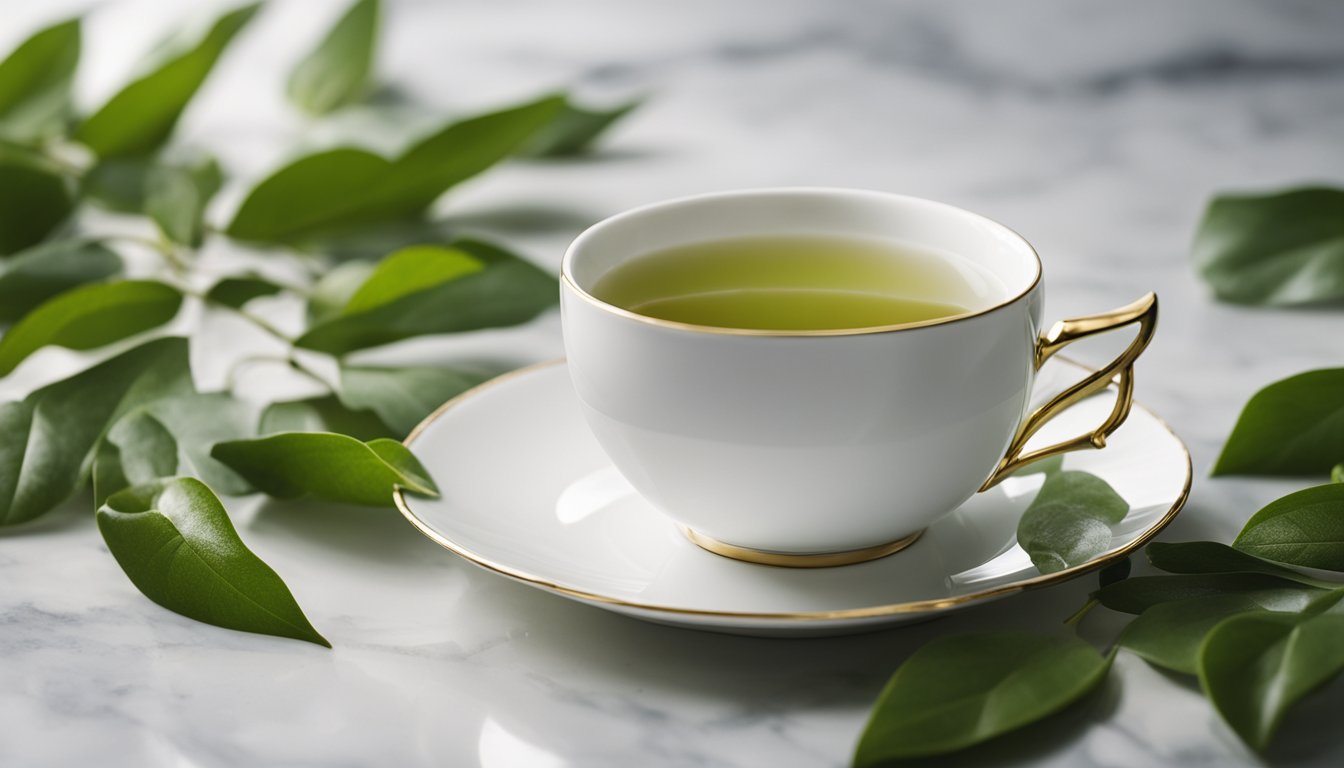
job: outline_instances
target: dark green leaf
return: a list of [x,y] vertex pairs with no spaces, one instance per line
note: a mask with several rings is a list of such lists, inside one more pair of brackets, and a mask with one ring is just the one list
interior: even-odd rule
[[1246,405],[1213,470],[1214,475],[1243,474],[1308,476],[1325,474],[1344,456],[1344,368],[1310,371],[1272,384],[1257,392]]
[[527,144],[526,154],[537,157],[562,157],[579,155],[588,151],[596,140],[613,124],[638,106],[639,100],[631,101],[608,110],[593,110],[580,107],[567,100],[564,109],[548,124]]
[[1156,567],[1167,572],[1185,574],[1208,573],[1258,573],[1320,586],[1320,582],[1299,572],[1221,543],[1199,541],[1195,542],[1171,543],[1155,542],[1147,547],[1148,560]]
[[854,766],[875,766],[898,760],[949,753],[975,745],[1044,718],[1082,697],[1103,681],[1111,663],[1080,639],[1020,633],[992,633],[938,638],[922,647],[897,670],[883,691],[857,747]]
[[378,30],[379,0],[357,0],[331,29],[321,43],[296,66],[289,79],[287,92],[290,100],[310,113],[323,114],[358,100],[368,90]]
[[215,303],[234,308],[239,309],[253,299],[278,293],[284,288],[264,278],[252,276],[241,276],[222,279],[210,288],[206,295],[206,300]]
[[1129,505],[1102,479],[1086,472],[1062,470],[1048,474],[1040,490],[1020,519],[1017,532],[1018,541],[1041,573],[1051,573],[1084,563],[1109,549],[1112,537],[1110,526],[1121,521],[1129,511]]
[[395,432],[370,411],[358,411],[349,409],[333,395],[309,399],[274,403],[267,407],[261,415],[259,433],[265,435],[283,432],[334,432],[353,437],[361,441],[367,441],[395,436]]
[[58,240],[27,249],[0,264],[0,324],[13,323],[50,298],[84,284],[99,281],[120,273],[123,266],[120,257],[100,242],[85,239]]
[[207,486],[191,477],[137,486],[112,495],[97,513],[97,523],[107,546],[135,586],[155,603],[190,618],[226,628],[303,640],[329,647],[329,643],[313,628],[278,575],[243,544],[218,498]]
[[1153,664],[1174,671],[1192,675],[1197,673],[1200,647],[1208,633],[1225,618],[1242,613],[1262,611],[1295,612],[1304,609],[1320,591],[1288,588],[1237,593],[1220,594],[1161,603],[1146,610],[1126,627],[1118,643]]
[[1269,195],[1223,196],[1214,199],[1206,211],[1195,239],[1194,260],[1200,272],[1220,300],[1244,304],[1291,305],[1344,300],[1344,190],[1325,188],[1303,188]]
[[499,370],[479,368],[383,368],[343,366],[338,394],[341,402],[351,409],[371,411],[394,430],[393,437],[403,438],[442,403],[498,374]]
[[9,151],[0,151],[0,255],[11,254],[37,244],[44,239],[66,220],[75,206],[71,185],[56,172],[37,159]]
[[239,8],[220,17],[196,46],[170,59],[146,75],[126,86],[78,128],[74,136],[101,158],[148,154],[164,144],[172,134],[178,119],[235,35],[244,27],[261,5],[257,3]]
[[12,327],[0,341],[0,375],[6,375],[31,353],[44,346],[55,345],[77,350],[88,350],[117,341],[162,325],[174,317],[182,304],[182,295],[176,288],[154,281],[123,281],[78,287],[45,302]]
[[232,468],[264,492],[279,499],[309,496],[330,501],[371,506],[393,506],[393,489],[400,487],[420,494],[438,496],[437,490],[424,469],[403,445],[393,440],[379,439],[365,443],[345,435],[330,433],[282,433],[256,439],[218,443],[213,449],[212,456]]
[[1232,545],[1237,549],[1267,560],[1299,566],[1344,572],[1344,484],[1332,483],[1295,492],[1272,502],[1251,517]]
[[80,20],[73,19],[46,28],[28,38],[0,64],[0,137],[18,141],[41,139],[59,132],[70,113],[70,88],[80,55],[81,41]]
[[154,400],[192,393],[186,340],[179,338],[155,339],[69,378],[35,391],[22,401],[0,405],[0,526],[28,521],[47,511],[75,492],[85,479],[94,448],[107,428],[128,412]]
[[227,232],[237,239],[271,242],[287,242],[358,225],[419,215],[447,189],[503,160],[552,118],[564,102],[560,97],[549,97],[525,105],[457,122],[417,143],[393,161],[361,149],[345,148],[330,150],[300,158],[259,183],[245,199]]
[[1126,557],[1102,569],[1099,573],[1099,586],[1103,588],[1126,579],[1130,576],[1132,569],[1132,561],[1127,555]]
[[558,288],[554,278],[522,260],[512,259],[488,264],[484,270],[453,279],[385,303],[363,312],[345,314],[314,326],[294,343],[298,346],[337,355],[421,335],[448,333],[519,324],[532,319],[558,301]]
[[1306,591],[1310,594],[1319,594],[1323,591],[1299,582],[1262,574],[1248,573],[1230,573],[1226,574],[1195,574],[1162,576],[1132,577],[1101,589],[1094,595],[1101,604],[1112,610],[1133,614],[1140,614],[1157,605],[1174,601],[1223,595],[1255,593],[1257,601],[1277,600],[1279,593]]
[[219,166],[212,157],[192,166],[159,165],[152,170],[147,179],[145,211],[155,222],[166,237],[175,242],[194,247],[201,245],[204,232],[204,211],[210,200],[219,189],[223,180]]
[[1306,610],[1298,614],[1256,613],[1233,616],[1218,624],[1208,635],[1200,651],[1198,669],[1202,688],[1224,719],[1248,745],[1260,751],[1267,747],[1287,710],[1298,701],[1344,671],[1344,589],[1318,596]]

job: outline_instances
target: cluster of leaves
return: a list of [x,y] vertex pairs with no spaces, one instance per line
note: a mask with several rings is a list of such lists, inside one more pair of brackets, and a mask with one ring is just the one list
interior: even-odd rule
[[[1133,616],[1106,656],[1073,634],[990,633],[940,638],[917,651],[897,670],[880,696],[856,751],[854,765],[868,766],[916,760],[969,748],[1039,720],[1075,703],[1102,683],[1119,648],[1173,674],[1194,676],[1221,717],[1252,749],[1265,750],[1292,705],[1344,672],[1344,368],[1303,373],[1263,388],[1247,403],[1214,468],[1213,475],[1330,476],[1330,482],[1286,495],[1252,515],[1231,545],[1208,541],[1149,544],[1146,558],[1162,575],[1128,578],[1129,563],[1102,571],[1102,586],[1067,624],[1074,625],[1096,605]],[[1344,191],[1315,188],[1257,197],[1226,197],[1215,200],[1201,225],[1195,248],[1195,261],[1220,298],[1241,303],[1310,304],[1344,301]],[[1019,524],[1017,540],[1043,574],[1084,563],[1109,548],[1110,526],[1124,517],[1128,507],[1103,480],[1087,473],[1063,471],[1058,463],[1024,469],[1047,477]]]
[[[352,352],[420,335],[450,333],[525,323],[557,302],[556,279],[499,246],[472,239],[445,239],[434,227],[412,226],[445,191],[513,155],[578,154],[631,105],[596,113],[555,94],[476,117],[450,121],[391,158],[352,146],[301,156],[252,186],[229,224],[214,228],[205,213],[226,176],[214,158],[170,143],[179,119],[228,47],[261,10],[255,3],[226,13],[188,45],[171,47],[91,115],[77,116],[69,95],[80,57],[81,21],[72,19],[35,33],[0,63],[0,376],[6,376],[44,347],[96,352],[96,364],[0,407],[0,527],[31,522],[92,483],[97,524],[111,553],[141,593],[171,610],[214,625],[323,643],[280,578],[242,543],[217,494],[315,498],[373,506],[391,506],[394,488],[434,496],[437,486],[399,439],[438,404],[498,372],[483,368],[367,367],[346,360]],[[189,363],[193,335],[165,328],[189,323],[199,313],[231,313],[277,339],[288,352],[280,361],[317,382],[327,394],[267,406],[258,419],[243,391],[199,391]],[[287,92],[295,105],[316,116],[357,103],[371,91],[380,11],[378,0],[357,0],[291,74]],[[377,226],[415,232],[382,259],[337,261],[322,245]],[[286,334],[249,306],[262,296],[306,302],[306,329]],[[224,274],[202,267],[201,247],[221,238],[254,261]],[[156,234],[131,237],[97,230],[93,207],[106,220],[133,223]],[[308,277],[302,284],[274,281],[255,265],[284,262]],[[130,280],[127,247],[148,249],[158,266]],[[312,368],[312,356],[330,356],[339,378],[334,382]]]

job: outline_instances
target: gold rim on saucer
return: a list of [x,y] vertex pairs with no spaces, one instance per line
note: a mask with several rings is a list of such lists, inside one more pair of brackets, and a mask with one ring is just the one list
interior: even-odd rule
[[[489,571],[560,594],[584,601],[613,605],[658,614],[801,623],[864,619],[906,614],[944,611],[967,604],[1061,583],[1123,559],[1146,544],[1170,523],[1186,503],[1192,486],[1193,468],[1188,448],[1164,420],[1136,401],[1134,407],[1144,411],[1171,434],[1185,456],[1185,478],[1181,492],[1161,518],[1126,545],[1080,565],[972,593],[932,599],[867,607],[817,611],[781,612],[754,612],[685,608],[632,601],[572,588],[480,556],[434,530],[411,511],[402,488],[394,489],[395,504],[404,517],[426,537],[466,560]],[[420,422],[402,442],[407,448],[431,425],[455,407],[506,381],[564,363],[563,357],[518,369],[485,382],[449,400]],[[1088,371],[1095,370],[1061,355],[1054,357]]]
[[727,543],[701,533],[685,526],[679,526],[686,537],[693,543],[707,551],[720,556],[749,563],[778,567],[797,568],[825,568],[855,564],[880,559],[901,551],[917,541],[923,533],[924,528],[898,540],[873,546],[844,551],[816,553],[788,553],[745,547]]

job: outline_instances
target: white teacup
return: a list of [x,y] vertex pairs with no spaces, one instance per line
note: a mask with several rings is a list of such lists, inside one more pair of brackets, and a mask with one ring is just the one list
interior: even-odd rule
[[[562,263],[562,312],[569,371],[590,427],[614,463],[640,493],[679,524],[698,545],[729,557],[777,565],[820,566],[856,562],[889,554],[912,542],[929,523],[1030,461],[1078,448],[1100,447],[1129,413],[1133,387],[1133,363],[1152,337],[1158,306],[1153,293],[1113,312],[1059,322],[1041,336],[1042,265],[1031,245],[1011,229],[976,214],[928,200],[869,191],[799,188],[709,194],[645,206],[599,222],[574,240]],[[966,313],[919,323],[849,330],[765,331],[690,325],[643,316],[594,298],[591,287],[608,271],[632,258],[672,247],[728,238],[790,235],[868,237],[900,241],[974,264],[977,280],[975,304]],[[1139,324],[1137,339],[1113,362],[1028,415],[1028,399],[1035,373],[1046,359],[1073,340],[1133,323]],[[1103,389],[1119,375],[1119,395],[1109,418],[1085,435],[1030,452],[1023,445],[1047,420],[1079,400]]]

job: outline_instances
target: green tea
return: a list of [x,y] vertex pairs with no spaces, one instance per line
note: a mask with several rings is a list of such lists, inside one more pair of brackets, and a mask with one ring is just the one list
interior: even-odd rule
[[611,270],[594,284],[593,294],[603,301],[651,318],[725,328],[783,331],[857,329],[921,322],[966,313],[977,296],[965,272],[945,257],[881,240],[808,236],[779,236],[717,240],[676,247],[643,255]]

